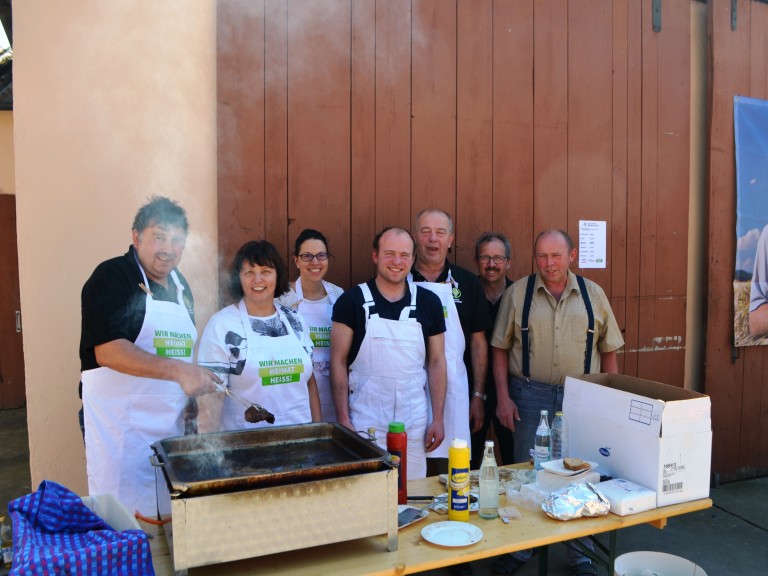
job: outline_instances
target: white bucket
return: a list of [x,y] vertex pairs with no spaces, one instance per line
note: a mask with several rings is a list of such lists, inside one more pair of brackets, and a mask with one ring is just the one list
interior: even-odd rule
[[624,554],[616,558],[614,576],[708,576],[702,568],[690,561],[674,555],[664,553],[648,551],[638,551]]

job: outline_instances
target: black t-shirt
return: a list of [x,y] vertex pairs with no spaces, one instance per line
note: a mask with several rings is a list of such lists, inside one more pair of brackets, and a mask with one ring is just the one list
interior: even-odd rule
[[[134,342],[138,336],[144,321],[147,294],[138,286],[144,282],[132,245],[126,254],[106,261],[98,265],[83,287],[81,294],[82,319],[80,349],[81,370],[87,370],[99,367],[94,352],[95,346],[120,339],[125,339]],[[149,279],[149,287],[155,300],[176,302],[177,298],[177,289],[173,280],[169,275],[167,288]],[[179,279],[184,287],[183,300],[194,324],[194,303],[191,291],[184,277],[176,270]]]
[[[477,276],[465,269],[447,262],[446,267],[436,280],[437,283],[443,283],[447,280],[449,269],[453,281],[452,285],[454,300],[465,340],[464,362],[467,368],[470,392],[472,387],[471,349],[470,345],[472,333],[493,331],[493,322],[490,315],[488,306],[482,286]],[[415,282],[423,282],[428,281],[413,266],[412,277]]]
[[[358,353],[366,332],[366,319],[363,305],[365,300],[360,286],[355,286],[341,295],[333,306],[332,321],[344,324],[352,329],[354,333],[353,339],[348,359],[348,366],[352,364]],[[424,288],[416,290],[416,320],[420,323],[424,337],[425,346],[428,350],[428,338],[445,332],[445,321],[441,302],[437,296]],[[375,311],[382,319],[398,320],[403,309],[410,305],[411,296],[410,290],[406,288],[406,294],[402,299],[396,302],[390,302],[381,295],[375,284],[375,280],[369,280],[367,284],[372,294],[375,305]]]

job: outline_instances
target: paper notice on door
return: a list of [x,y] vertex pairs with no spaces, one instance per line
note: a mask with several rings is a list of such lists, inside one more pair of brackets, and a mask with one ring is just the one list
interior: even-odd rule
[[606,268],[606,221],[599,221],[579,220],[579,268]]

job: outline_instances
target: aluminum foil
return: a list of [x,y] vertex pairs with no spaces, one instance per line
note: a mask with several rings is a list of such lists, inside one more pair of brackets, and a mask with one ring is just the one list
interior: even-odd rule
[[610,509],[610,504],[607,498],[591,483],[576,483],[566,487],[547,496],[542,504],[542,508],[548,516],[560,520],[568,520],[583,517],[593,517],[607,514]]

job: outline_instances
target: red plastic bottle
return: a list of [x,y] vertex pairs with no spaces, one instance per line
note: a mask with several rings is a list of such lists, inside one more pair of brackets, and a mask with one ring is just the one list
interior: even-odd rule
[[398,473],[398,504],[407,504],[407,435],[405,431],[405,424],[402,422],[390,422],[386,439],[387,451],[394,456],[398,457],[400,462]]

